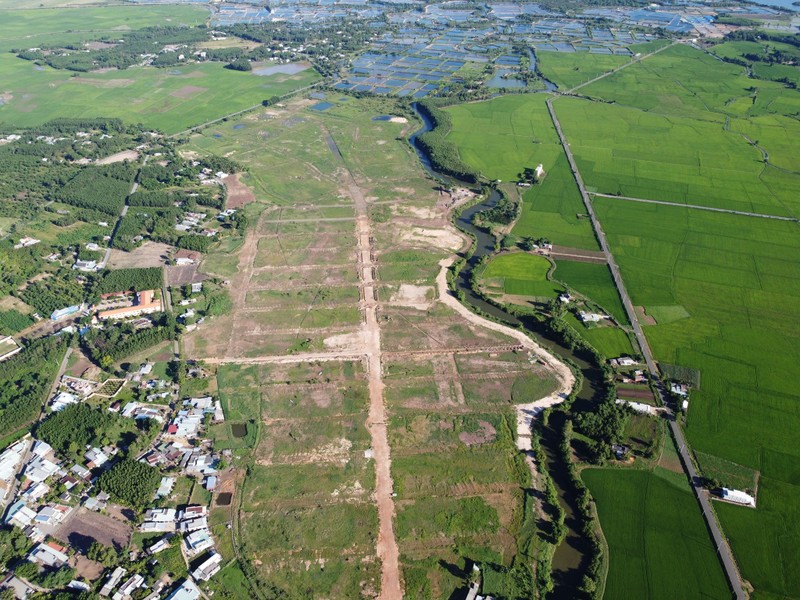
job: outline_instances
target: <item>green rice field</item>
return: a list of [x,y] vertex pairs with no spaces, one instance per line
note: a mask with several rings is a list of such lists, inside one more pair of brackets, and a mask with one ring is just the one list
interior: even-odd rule
[[534,168],[541,163],[546,173],[543,181],[524,191],[522,213],[512,232],[518,236],[547,237],[554,244],[589,249],[598,248],[578,190],[545,105],[546,95],[510,95],[483,102],[460,105],[449,108],[454,124],[449,138],[457,145],[462,160],[490,179],[515,180],[525,167]]
[[604,73],[619,67],[630,61],[632,57],[626,56],[594,54],[583,52],[568,53],[562,52],[538,52],[537,57],[537,66],[545,77],[557,85],[559,89],[570,89]]
[[98,73],[82,73],[75,77],[72,72],[43,67],[36,68],[33,63],[5,54],[0,56],[0,74],[7,78],[4,103],[0,108],[0,120],[22,126],[37,125],[57,117],[118,117],[129,123],[140,123],[170,134],[254,105],[271,96],[284,94],[317,81],[320,77],[312,68],[295,75],[273,75],[264,77],[225,69],[223,63],[192,64],[176,68],[133,67],[127,70]]
[[610,547],[609,568],[604,597],[609,600],[633,598],[646,599],[704,598],[721,600],[730,598],[729,588],[715,550],[707,534],[697,503],[690,490],[683,475],[657,467],[654,471],[637,470],[587,469],[581,473],[595,500],[603,532]]
[[579,293],[590,298],[622,324],[628,323],[625,311],[607,265],[565,260],[556,260],[556,269],[553,275],[554,279],[563,282]]
[[[800,356],[800,237],[795,223],[604,199],[594,201],[634,304],[653,314],[660,324],[645,326],[645,332],[658,361],[700,370],[703,389],[692,391],[686,430],[693,449],[760,472],[757,511],[721,505],[719,514],[744,575],[757,589],[781,596],[800,596],[795,557],[800,555],[800,527],[796,518],[800,509],[800,456],[795,441],[800,422],[800,398],[793,375]],[[776,554],[771,541],[779,539],[782,551]]]
[[[738,129],[757,135],[761,120],[752,125],[734,119],[729,126],[712,120],[659,115],[633,108],[575,99],[562,99],[554,104],[588,190],[593,192],[787,216],[799,215],[800,176],[765,166],[758,150],[750,145]],[[771,117],[767,126],[762,128],[769,137],[758,138],[770,147],[771,161],[792,166],[798,160],[795,152],[787,156],[792,132],[800,132],[800,125]],[[787,127],[781,132],[774,131],[783,124]]]

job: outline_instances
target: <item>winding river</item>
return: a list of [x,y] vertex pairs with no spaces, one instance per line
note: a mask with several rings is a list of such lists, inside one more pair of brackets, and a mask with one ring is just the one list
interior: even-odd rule
[[[470,284],[473,271],[482,258],[492,256],[495,252],[495,237],[486,231],[472,224],[474,214],[495,206],[502,196],[493,188],[485,200],[463,209],[456,221],[456,226],[476,241],[472,254],[462,268],[456,283],[458,290],[463,293],[462,302],[500,322],[515,328],[522,327],[536,338],[537,342],[562,359],[569,359],[579,367],[583,375],[583,385],[573,406],[576,411],[598,400],[603,391],[601,371],[591,361],[591,356],[570,350],[548,335],[542,324],[532,317],[518,317],[485,300],[474,292]],[[560,417],[556,416],[551,419],[551,427],[543,433],[542,446],[547,458],[547,468],[558,491],[560,503],[566,514],[567,538],[556,550],[553,560],[553,578],[556,589],[547,597],[569,599],[578,597],[577,588],[581,583],[591,557],[591,546],[582,534],[582,525],[576,503],[577,491],[573,486],[566,467],[558,452],[561,422]],[[413,103],[413,107],[424,126],[412,135],[409,139],[423,167],[430,176],[443,184],[462,186],[467,184],[435,171],[426,154],[415,143],[419,135],[432,129],[432,123]]]

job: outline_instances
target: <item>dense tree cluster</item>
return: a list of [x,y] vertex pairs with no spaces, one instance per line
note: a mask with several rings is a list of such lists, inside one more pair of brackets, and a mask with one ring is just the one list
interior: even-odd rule
[[83,283],[79,281],[74,271],[65,270],[57,275],[28,284],[18,295],[22,300],[36,309],[42,317],[47,317],[54,311],[68,306],[81,304],[85,296],[85,288]]
[[130,268],[105,271],[97,283],[96,290],[96,294],[103,294],[124,291],[138,291],[156,289],[162,288],[163,282],[163,269],[156,267],[149,268]]
[[134,167],[126,163],[117,163],[110,165],[85,167],[80,171],[56,194],[58,199],[67,204],[99,211],[115,216],[120,213],[130,190],[135,173]]
[[94,329],[86,333],[81,339],[83,348],[90,358],[102,367],[107,368],[117,361],[123,358],[167,340],[172,339],[177,335],[177,329],[174,318],[171,314],[161,313],[153,316],[154,326],[143,329],[136,329],[131,323],[123,323],[100,330]]
[[37,427],[36,435],[51,445],[56,452],[62,455],[69,455],[76,456],[88,445],[104,445],[117,442],[117,434],[125,429],[133,431],[129,421],[113,413],[96,408],[84,403],[71,405],[60,411],[52,414]]
[[0,370],[0,437],[7,435],[27,425],[38,417],[44,400],[66,350],[66,341],[61,337],[49,337],[33,342],[21,352],[2,363]]
[[[208,39],[208,33],[204,26],[193,28],[174,26],[162,26],[122,32],[114,36],[106,36],[100,40],[102,47],[88,48],[79,43],[55,46],[44,46],[39,49],[18,51],[17,55],[22,58],[46,64],[54,68],[83,72],[104,68],[114,68],[123,69],[143,63],[143,56],[155,59],[156,66],[169,66],[177,63],[180,52],[176,51],[174,46],[190,45]],[[165,49],[169,45],[171,51]]]
[[114,500],[135,508],[140,508],[150,502],[160,482],[161,477],[158,470],[143,463],[127,458],[119,462],[99,477],[97,483],[98,488],[109,493]]

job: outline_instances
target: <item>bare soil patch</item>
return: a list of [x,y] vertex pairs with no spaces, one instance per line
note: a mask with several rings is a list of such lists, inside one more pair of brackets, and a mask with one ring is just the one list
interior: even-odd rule
[[101,165],[105,165],[120,162],[122,162],[126,160],[131,161],[136,161],[139,157],[139,152],[132,150],[128,150],[113,154],[107,157],[97,160],[95,164]]
[[91,512],[81,507],[75,516],[67,521],[64,527],[58,529],[55,537],[69,543],[71,547],[87,552],[94,540],[106,546],[112,546],[118,548],[124,548],[128,546],[131,534],[131,527],[109,516]]
[[414,227],[409,231],[405,231],[401,234],[400,240],[409,244],[427,249],[432,247],[447,250],[457,250],[462,244],[462,240],[460,236],[452,231],[444,229],[429,229],[418,227]]
[[252,191],[248,186],[241,182],[240,178],[240,174],[236,174],[225,179],[225,186],[227,190],[227,200],[226,207],[236,209],[240,208],[256,200],[255,196]]
[[462,432],[459,436],[460,441],[466,445],[469,446],[481,445],[493,441],[496,436],[496,430],[491,423],[484,421],[478,421],[481,429],[478,431],[469,433],[467,432]]
[[658,325],[656,320],[652,315],[647,314],[645,306],[636,306],[635,309],[637,316],[640,321],[642,325]]
[[434,286],[422,286],[407,284],[401,284],[396,292],[390,297],[390,302],[408,306],[417,307],[424,309],[430,307],[432,300],[429,296],[432,297],[435,291]]
[[166,244],[153,242],[148,242],[131,252],[127,252],[120,250],[112,250],[108,268],[113,269],[130,268],[159,267],[165,265],[168,258],[168,254],[172,247]]
[[207,275],[198,272],[198,264],[192,265],[183,265],[179,266],[175,265],[166,267],[166,281],[168,286],[181,286],[201,282],[209,278]]
[[69,565],[76,569],[77,574],[89,581],[97,580],[102,574],[105,568],[101,563],[91,560],[80,554],[75,554],[69,561]]
[[181,88],[170,93],[170,97],[171,96],[184,99],[192,97],[198,94],[208,91],[208,88],[189,85],[191,86],[185,86]]

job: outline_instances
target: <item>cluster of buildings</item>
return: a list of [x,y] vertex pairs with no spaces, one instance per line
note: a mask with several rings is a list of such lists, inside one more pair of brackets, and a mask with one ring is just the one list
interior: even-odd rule
[[[4,489],[3,498],[9,498],[3,524],[19,528],[30,540],[41,544],[73,510],[85,486],[92,481],[91,467],[78,464],[68,465],[57,458],[52,449],[46,442],[27,436],[13,444],[0,455],[0,477]],[[102,453],[101,449],[93,448],[86,452],[96,458],[96,453]],[[50,552],[44,547],[41,552]],[[64,492],[57,492],[63,486]],[[18,484],[18,475],[22,482]]]

